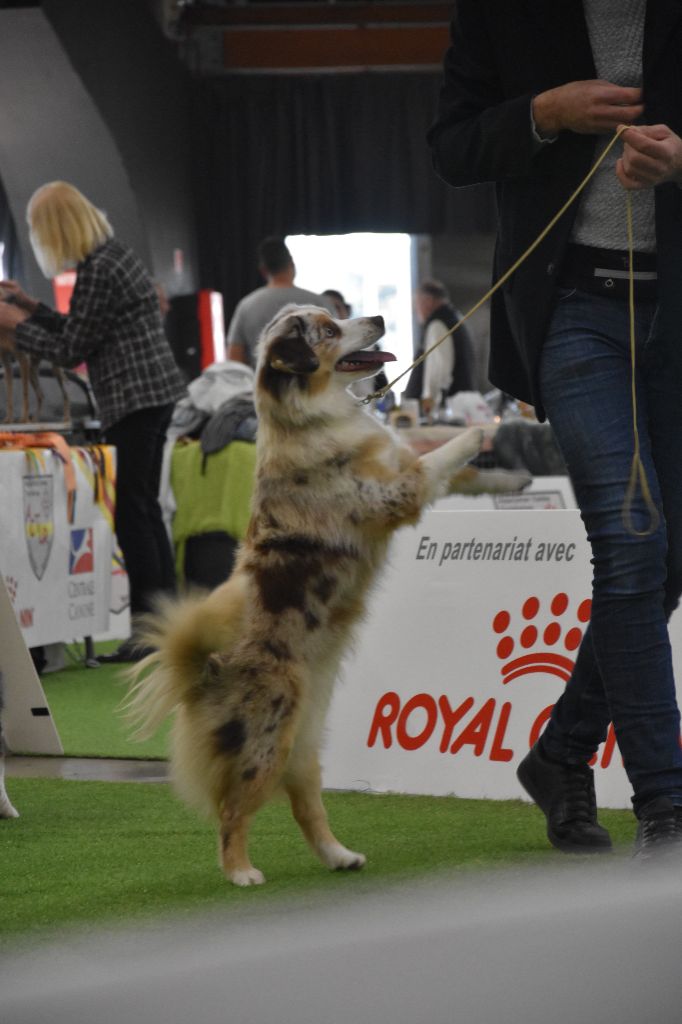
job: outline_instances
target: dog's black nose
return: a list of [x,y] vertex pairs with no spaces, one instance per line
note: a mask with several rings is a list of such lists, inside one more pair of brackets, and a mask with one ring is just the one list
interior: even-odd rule
[[368,319],[383,331],[385,329],[384,320],[380,314],[376,316],[370,317]]

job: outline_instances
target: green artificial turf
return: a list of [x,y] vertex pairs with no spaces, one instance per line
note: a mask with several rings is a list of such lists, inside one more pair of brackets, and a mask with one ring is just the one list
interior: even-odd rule
[[[320,865],[307,848],[284,801],[269,804],[255,817],[251,846],[252,859],[267,877],[267,885],[239,890],[226,882],[218,869],[215,830],[180,804],[165,784],[84,782],[9,778],[7,788],[22,817],[0,822],[0,945],[8,949],[22,933],[33,940],[64,926],[111,923],[219,907],[235,913],[288,896],[298,901],[319,897],[322,893],[341,896],[439,872],[471,870],[531,862],[571,866],[584,860],[556,853],[546,843],[541,812],[521,802],[331,792],[325,798],[333,829],[343,843],[368,855],[365,871],[333,874]],[[634,834],[634,819],[628,811],[602,811],[600,817],[625,855]],[[607,872],[611,857],[597,858]]]
[[[298,901],[360,892],[440,872],[461,872],[533,862],[571,867],[583,858],[567,858],[547,847],[542,814],[535,808],[521,802],[332,792],[325,797],[333,829],[343,843],[368,855],[367,869],[359,873],[329,873],[307,849],[285,801],[270,803],[255,817],[251,846],[253,861],[266,874],[267,885],[240,891],[225,881],[218,868],[215,829],[184,807],[166,785],[8,778],[8,790],[22,817],[0,823],[0,947],[9,948],[21,936],[35,938],[65,926],[119,923],[136,918],[220,908],[236,913],[287,897]],[[118,665],[89,669],[81,662],[41,678],[67,756],[162,758],[166,755],[166,729],[144,743],[135,742],[118,708],[127,688]],[[627,811],[601,811],[600,818],[625,853],[634,834],[634,817]],[[607,871],[611,858],[599,858]],[[73,660],[78,652],[74,647],[68,653]]]
[[[152,739],[140,742],[133,739],[130,728],[118,708],[128,688],[122,673],[127,666],[115,665],[101,665],[97,668],[87,668],[82,660],[57,672],[43,675],[41,680],[50,710],[60,736],[65,754],[69,756],[126,758],[163,758],[167,756],[167,741],[168,726],[161,728]],[[116,645],[97,645],[97,651],[102,653]],[[78,648],[68,648],[69,659],[75,658]]]

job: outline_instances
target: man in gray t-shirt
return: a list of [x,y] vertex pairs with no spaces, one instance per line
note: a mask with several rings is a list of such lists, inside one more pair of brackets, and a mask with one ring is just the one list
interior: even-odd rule
[[229,326],[227,335],[228,349],[227,354],[228,358],[254,366],[256,361],[256,345],[263,329],[282,307],[290,303],[316,305],[327,309],[334,315],[334,307],[329,296],[320,295],[294,285],[296,269],[289,250],[282,238],[268,237],[260,244],[258,252],[260,271],[268,283],[248,294],[237,305]]

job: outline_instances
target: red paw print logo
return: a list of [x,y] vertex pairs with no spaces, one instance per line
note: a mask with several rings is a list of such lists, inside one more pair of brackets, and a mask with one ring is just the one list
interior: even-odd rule
[[14,578],[10,576],[4,576],[4,582],[12,604],[13,605],[15,604],[18,588],[18,581]]
[[540,672],[555,675],[565,681],[569,680],[576,659],[558,651],[565,650],[570,654],[578,649],[591,613],[591,599],[585,599],[571,613],[569,597],[564,593],[557,593],[550,601],[548,610],[543,613],[540,600],[536,597],[528,597],[521,609],[522,622],[512,629],[511,614],[506,610],[500,610],[495,616],[492,624],[493,632],[500,637],[496,649],[497,657],[502,661],[501,670],[504,685],[523,675]]

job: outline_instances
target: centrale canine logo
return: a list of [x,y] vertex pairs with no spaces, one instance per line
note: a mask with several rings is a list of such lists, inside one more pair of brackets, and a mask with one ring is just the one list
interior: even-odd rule
[[94,572],[94,556],[93,533],[92,528],[70,530],[69,574],[74,575]]
[[[521,608],[521,620],[513,628],[512,617],[508,610],[502,609],[495,616],[492,623],[493,632],[500,637],[496,647],[497,658],[502,662],[500,669],[504,685],[522,676],[538,673],[554,675],[567,682],[573,670],[575,658],[571,656],[579,647],[591,613],[591,599],[585,599],[572,609],[567,593],[559,592],[551,598],[547,609],[543,609],[541,602],[536,596],[527,597]],[[559,653],[563,648],[568,654]]]

